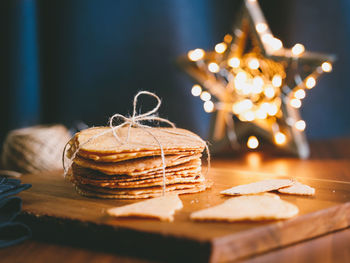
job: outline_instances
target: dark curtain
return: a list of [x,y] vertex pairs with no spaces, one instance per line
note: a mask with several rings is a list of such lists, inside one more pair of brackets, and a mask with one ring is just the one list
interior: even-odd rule
[[[9,129],[40,123],[62,123],[69,126],[79,119],[90,125],[103,125],[113,113],[131,114],[133,96],[140,90],[154,91],[162,98],[163,104],[160,111],[160,115],[173,121],[180,127],[188,128],[205,137],[208,131],[209,117],[202,109],[202,101],[190,95],[191,81],[175,64],[176,57],[196,47],[211,49],[230,31],[241,2],[233,0],[139,0],[129,1],[107,0],[62,0],[58,1],[30,0],[6,0],[1,2],[0,18],[2,22],[1,43],[1,121],[1,140]],[[309,91],[302,108],[302,115],[308,125],[307,134],[310,139],[350,135],[350,123],[348,119],[350,90],[347,86],[350,64],[349,42],[350,18],[350,5],[347,0],[333,1],[322,0],[318,1],[304,0],[287,1],[269,0],[260,3],[274,34],[288,47],[298,42],[303,43],[308,50],[338,54],[338,60],[331,74],[323,76],[313,90]],[[148,110],[152,101],[145,99],[141,110]]]

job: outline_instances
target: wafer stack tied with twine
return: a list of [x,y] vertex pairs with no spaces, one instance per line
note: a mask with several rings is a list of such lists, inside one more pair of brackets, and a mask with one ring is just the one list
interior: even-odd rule
[[[95,127],[84,130],[76,134],[67,144],[63,154],[63,164],[66,176],[75,186],[77,192],[85,196],[105,198],[128,199],[135,199],[157,197],[169,192],[180,194],[202,192],[212,184],[202,175],[201,160],[202,153],[206,148],[208,159],[208,167],[210,163],[209,151],[205,142],[197,135],[187,130],[176,128],[174,124],[166,119],[160,118],[156,114],[161,104],[159,97],[152,92],[142,91],[135,96],[133,104],[133,114],[130,118],[116,113],[110,118],[108,127]],[[139,95],[148,95],[154,97],[157,101],[157,105],[150,111],[137,115],[137,103]],[[152,127],[145,124],[153,121],[170,125],[170,128]]]

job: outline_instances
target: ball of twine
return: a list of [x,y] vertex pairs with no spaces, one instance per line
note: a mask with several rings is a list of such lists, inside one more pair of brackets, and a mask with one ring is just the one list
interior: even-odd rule
[[71,137],[71,136],[67,128],[62,125],[42,125],[10,131],[7,136],[4,143],[1,157],[2,163],[4,169],[13,170],[23,173],[31,173],[43,171],[50,171],[60,169],[62,168],[61,158],[64,146]]

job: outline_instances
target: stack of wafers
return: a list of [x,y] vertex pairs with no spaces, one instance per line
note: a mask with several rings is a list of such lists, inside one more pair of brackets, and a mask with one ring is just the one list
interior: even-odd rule
[[[165,187],[165,191],[181,194],[199,192],[205,190],[209,185],[201,172],[201,155],[206,143],[199,137],[193,133],[183,129],[173,128],[129,128],[120,128],[115,130],[117,137],[113,134],[110,127],[95,127],[77,133],[71,141],[67,155],[73,162],[68,178],[74,183],[77,190],[81,195],[104,198],[132,199],[156,197],[161,196]],[[160,146],[163,148],[165,165],[166,164],[164,181],[163,164]]]

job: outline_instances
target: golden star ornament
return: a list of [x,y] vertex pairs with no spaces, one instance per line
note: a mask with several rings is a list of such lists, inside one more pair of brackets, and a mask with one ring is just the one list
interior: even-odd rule
[[308,145],[304,131],[306,127],[305,121],[301,119],[299,111],[307,91],[315,86],[318,77],[325,72],[330,72],[335,59],[334,55],[307,52],[302,44],[297,44],[289,49],[283,47],[283,43],[273,35],[256,0],[244,0],[242,9],[233,29],[233,33],[225,35],[223,42],[217,44],[214,51],[207,52],[201,49],[190,50],[187,55],[179,58],[179,62],[182,68],[198,83],[193,86],[191,91],[192,95],[200,97],[205,111],[212,114],[212,118],[209,139],[213,145],[213,151],[218,152],[229,144],[233,149],[239,147],[239,141],[246,140],[246,144],[249,149],[259,148],[259,139],[267,140],[279,147],[302,158],[307,158],[310,154]]

